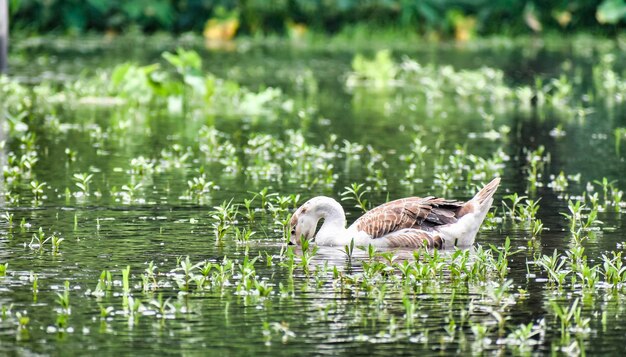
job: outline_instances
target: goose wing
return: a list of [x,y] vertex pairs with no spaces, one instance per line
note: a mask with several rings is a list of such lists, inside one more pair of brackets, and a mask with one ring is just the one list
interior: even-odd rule
[[443,239],[439,234],[432,232],[428,232],[417,229],[403,229],[388,234],[383,238],[387,240],[389,248],[390,247],[419,248],[419,247],[434,248],[439,249],[443,247]]
[[426,232],[433,231],[434,227],[441,225],[455,223],[457,220],[457,215],[464,202],[432,197],[421,198],[417,197],[411,197],[392,201],[377,207],[367,212],[353,223],[353,227],[358,231],[364,232],[374,239],[383,237],[391,233],[399,231],[403,229],[416,229]]

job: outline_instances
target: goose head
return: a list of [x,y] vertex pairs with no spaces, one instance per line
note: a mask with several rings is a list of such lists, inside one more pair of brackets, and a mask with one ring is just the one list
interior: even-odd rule
[[290,222],[290,237],[289,244],[293,244],[300,245],[303,238],[309,240],[314,238],[316,227],[320,217],[314,214],[313,210],[310,210],[311,202],[309,201],[296,210],[292,216]]
[[[290,244],[301,244],[302,239],[311,240],[316,238],[316,233],[319,239],[344,234],[346,222],[344,211],[340,204],[332,198],[324,196],[319,196],[311,199],[298,208],[293,215],[290,221]],[[324,221],[318,233],[316,231],[318,223],[322,218]]]

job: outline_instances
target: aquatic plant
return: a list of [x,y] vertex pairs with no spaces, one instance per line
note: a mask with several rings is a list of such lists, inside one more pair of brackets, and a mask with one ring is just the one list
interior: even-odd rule
[[5,211],[2,215],[1,217],[5,219],[9,227],[11,227],[13,226],[13,222],[14,214],[9,212],[10,211]]
[[136,174],[142,176],[152,173],[154,171],[156,164],[155,160],[151,159],[148,159],[143,156],[139,156],[131,159],[130,163],[131,169],[131,173]]
[[140,188],[144,185],[140,182],[136,183],[131,182],[128,184],[126,184],[122,186],[122,192],[121,190],[120,195],[122,198],[123,202],[129,204],[134,202],[138,192]]
[[70,282],[66,280],[64,284],[64,289],[62,293],[57,293],[57,302],[60,308],[61,308],[62,314],[67,314],[68,316],[71,312],[70,299],[69,286]]
[[529,190],[532,192],[536,191],[537,187],[542,186],[542,182],[543,174],[546,164],[550,162],[550,154],[545,152],[545,147],[540,145],[537,149],[533,150],[526,149],[526,160],[528,164],[527,169],[527,179],[529,183]]
[[564,307],[556,301],[553,300],[549,303],[560,323],[561,338],[564,339],[568,336],[568,330],[572,322],[574,315],[580,316],[580,307],[578,307],[579,300],[577,297],[570,306]]
[[32,249],[42,249],[45,243],[46,243],[52,238],[50,237],[46,238],[42,227],[39,227],[37,233],[33,233],[32,236],[30,243],[27,245]]
[[591,267],[584,263],[577,268],[577,275],[581,280],[581,284],[584,288],[592,290],[596,288],[597,284],[600,280],[600,270],[599,266],[595,265]]
[[[32,282],[32,290],[35,298],[39,290],[38,285],[38,275],[31,272],[30,279]],[[6,266],[5,269],[6,271]]]
[[508,216],[512,218],[512,219],[519,218],[518,216],[518,212],[517,207],[522,201],[522,200],[528,198],[525,196],[519,196],[518,193],[514,193],[509,195],[504,196],[504,199],[507,199],[511,201],[511,207],[510,207],[503,201],[502,203],[507,210],[508,212],[507,211]]
[[494,263],[493,266],[499,277],[502,279],[506,278],[508,271],[508,260],[510,256],[521,251],[511,252],[511,245],[510,238],[506,237],[504,244],[501,248],[496,247],[491,244],[491,250],[498,253],[497,258]]
[[194,177],[190,180],[187,181],[188,186],[192,197],[201,197],[211,192],[215,188],[215,184],[211,181],[207,181],[204,174],[198,177]]
[[273,287],[264,281],[254,280],[255,289],[256,289],[259,296],[265,298],[269,297],[273,291]]
[[75,173],[72,178],[75,182],[76,186],[80,189],[81,194],[84,196],[89,196],[90,192],[89,185],[93,177],[93,174],[81,173]]
[[624,266],[621,256],[621,252],[617,253],[613,252],[613,256],[612,257],[602,254],[602,269],[601,271],[605,278],[605,281],[610,284],[615,288],[620,284],[626,282],[626,266]]
[[367,59],[362,54],[357,54],[352,61],[352,69],[353,71],[347,80],[348,86],[352,86],[358,84],[364,84],[377,89],[381,89],[393,84],[392,83],[396,76],[398,69],[391,56],[391,51],[387,50],[381,50],[377,52],[372,60]]
[[548,184],[548,187],[551,187],[553,190],[558,191],[565,191],[569,184],[567,179],[562,170],[556,177],[552,176],[551,177],[552,181]]
[[[533,238],[537,238],[541,234],[544,229],[544,225],[540,219],[536,219],[531,222],[531,237]],[[530,240],[528,244],[532,243]]]
[[300,257],[300,265],[307,276],[310,272],[310,265],[311,261],[316,255],[319,248],[317,245],[310,247],[310,241],[307,239],[303,239],[301,243],[302,253]]
[[[64,241],[64,238],[58,236],[57,234],[53,233],[51,236],[46,239],[47,241],[49,238],[50,242],[51,240],[52,250],[54,253],[58,253],[59,251],[60,244]],[[45,243],[45,241],[41,244]]]
[[246,228],[240,229],[237,227],[234,228],[235,235],[235,239],[240,243],[247,243],[253,235],[257,233],[256,231],[250,230]]
[[570,222],[570,231],[573,233],[577,233],[578,229],[586,230],[590,229],[593,224],[597,225],[603,223],[597,219],[598,212],[598,208],[592,208],[586,216],[586,220],[583,220],[583,210],[586,208],[582,201],[576,200],[575,203],[569,200],[568,205],[569,214],[561,212],[561,216],[562,215],[567,218]]
[[526,199],[522,205],[518,205],[518,216],[520,220],[525,221],[531,222],[535,220],[540,207],[538,204],[540,199],[536,200],[530,199]]
[[176,307],[170,302],[172,298],[163,299],[163,294],[159,293],[156,299],[149,300],[149,305],[155,307],[157,312],[157,317],[160,317],[162,319],[168,318],[172,318],[176,311]]
[[256,211],[254,207],[252,205],[257,195],[256,194],[250,199],[248,199],[244,198],[243,203],[244,208],[246,209],[246,213],[244,214],[245,218],[249,221],[254,221],[256,216]]
[[96,296],[100,296],[104,295],[105,291],[108,291],[112,289],[113,284],[112,275],[110,271],[105,269],[101,273],[98,279],[98,280],[97,284],[92,294]]
[[545,336],[546,331],[545,320],[543,319],[537,324],[530,322],[527,324],[521,324],[507,336],[506,341],[509,344],[518,345],[522,347],[530,347],[541,344]]
[[362,183],[360,184],[352,183],[350,187],[344,187],[344,191],[340,195],[342,196],[341,200],[344,201],[350,200],[355,202],[355,207],[360,208],[363,212],[367,212],[369,203],[368,204],[368,200],[363,197],[368,190],[367,189],[363,190],[364,184]]
[[351,264],[353,255],[354,253],[354,238],[350,240],[350,243],[344,246],[344,252],[346,255],[348,259],[349,264]]
[[255,289],[256,289],[256,284],[255,284],[257,280],[256,275],[256,270],[254,266],[255,262],[260,258],[258,256],[249,260],[249,255],[245,255],[243,260],[238,265],[240,278],[237,284],[237,292],[242,295],[247,295]]
[[23,312],[16,312],[17,324],[18,331],[21,331],[26,330],[28,325],[30,321],[30,318],[28,317],[26,312],[22,313]]
[[565,280],[571,271],[564,268],[566,261],[561,255],[557,254],[557,251],[555,250],[552,256],[544,255],[536,262],[537,264],[545,269],[548,274],[548,278],[550,283],[554,284],[560,287],[565,283]]
[[236,218],[238,210],[238,205],[233,205],[231,200],[227,202],[225,201],[219,206],[214,206],[212,212],[211,217],[214,221],[212,224],[216,238],[216,242],[221,242],[227,232],[232,229],[233,225],[236,221]]
[[193,277],[192,272],[198,269],[205,264],[205,262],[201,262],[194,264],[191,263],[189,256],[186,256],[185,260],[179,259],[179,267],[172,271],[183,271],[183,279],[181,284],[179,284],[181,289],[184,291],[189,291],[189,283]]
[[36,180],[34,180],[30,182],[30,184],[31,190],[34,196],[35,201],[38,201],[43,198],[43,189],[45,188],[46,184],[45,182],[41,182],[41,183]]
[[601,186],[603,194],[604,204],[604,208],[608,207],[610,204],[610,199],[609,195],[610,187],[617,181],[610,181],[605,177],[601,180],[594,180],[594,183],[600,186]]
[[130,294],[130,284],[129,280],[130,276],[130,266],[125,267],[127,268],[122,269],[122,287],[123,291],[126,295]]

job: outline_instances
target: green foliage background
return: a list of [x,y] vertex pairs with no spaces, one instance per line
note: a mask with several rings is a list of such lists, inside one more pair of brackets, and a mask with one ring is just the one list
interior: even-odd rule
[[[252,34],[285,33],[289,23],[302,23],[314,30],[325,33],[334,33],[353,26],[363,24],[370,26],[410,29],[419,33],[452,34],[456,18],[470,16],[476,20],[472,30],[480,34],[501,33],[522,33],[532,31],[528,23],[535,20],[541,24],[542,29],[568,32],[574,30],[588,30],[615,33],[626,25],[626,0],[554,0],[550,1],[508,0],[271,0],[52,0],[10,0],[11,28],[37,32],[60,31],[78,32],[93,31],[125,31],[132,28],[146,32],[161,31],[177,32],[201,31],[208,18],[223,16],[224,8],[230,16],[238,16],[240,23],[239,34]],[[567,17],[566,23],[558,22]]]

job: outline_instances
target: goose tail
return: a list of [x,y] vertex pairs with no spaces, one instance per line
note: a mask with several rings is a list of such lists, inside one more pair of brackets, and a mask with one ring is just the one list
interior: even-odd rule
[[499,186],[500,178],[495,178],[481,189],[474,197],[462,206],[457,215],[458,222],[444,226],[439,231],[444,234],[445,247],[453,245],[459,247],[467,247],[473,244],[477,233],[493,202],[493,196]]
[[489,202],[489,207],[491,204],[493,196],[496,191],[498,187],[500,182],[500,178],[499,176],[486,185],[474,196],[470,202],[473,201],[479,205],[479,206],[483,206],[485,202]]

